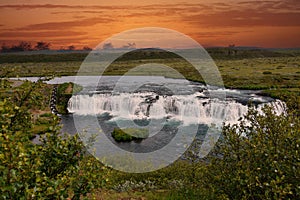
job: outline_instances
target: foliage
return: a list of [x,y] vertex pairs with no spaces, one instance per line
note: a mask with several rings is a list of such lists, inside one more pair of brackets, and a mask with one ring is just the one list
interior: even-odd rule
[[10,46],[3,44],[1,47],[1,52],[5,53],[12,52],[21,52],[25,51],[42,50],[49,50],[51,44],[46,42],[41,41],[36,43],[36,44],[33,49],[31,42],[22,41],[18,43],[20,44]]
[[264,71],[263,74],[265,75],[272,74],[272,72],[270,71]]
[[278,98],[284,101],[289,109],[294,111],[299,117],[300,115],[300,88],[293,88],[289,89],[279,89],[267,90],[263,92],[264,94],[269,96],[273,98]]
[[46,42],[40,41],[41,42],[37,42],[35,47],[33,48],[36,50],[49,50],[51,45],[51,44]]
[[[34,92],[42,86],[41,80],[36,83],[27,83],[23,84],[19,94],[19,101],[15,100],[15,93],[0,99],[0,199],[63,199],[67,198],[74,199],[78,199],[82,196],[86,196],[94,187],[101,188],[105,182],[103,170],[106,169],[93,157],[88,155],[85,146],[79,139],[77,135],[73,136],[64,136],[60,135],[58,123],[58,118],[52,116],[53,119],[49,122],[47,130],[41,138],[40,142],[34,143],[31,139],[32,116],[29,110],[28,106],[34,106],[37,99],[40,99],[39,94]],[[6,89],[10,87],[9,81],[3,80],[5,84],[1,84],[1,89]]]
[[134,140],[147,138],[149,134],[149,131],[146,129],[128,128],[123,129],[117,128],[115,128],[111,134],[114,139],[118,142],[126,142]]
[[[11,83],[5,79],[1,79],[0,114],[0,188],[1,198],[12,198],[19,199],[42,198],[47,199],[68,197],[76,199],[82,194],[87,194],[92,188],[101,189],[104,183],[107,188],[117,192],[124,191],[161,191],[155,193],[153,199],[293,199],[299,199],[299,144],[299,95],[292,96],[299,93],[299,56],[297,57],[274,57],[225,60],[216,60],[226,86],[235,88],[262,89],[275,88],[265,91],[272,97],[279,97],[286,101],[289,109],[285,115],[277,116],[266,107],[263,116],[252,109],[247,116],[247,121],[241,121],[240,125],[226,126],[223,131],[224,134],[215,151],[208,159],[197,163],[179,161],[161,170],[143,174],[130,174],[108,169],[103,166],[94,158],[88,155],[77,137],[60,137],[57,125],[57,119],[45,122],[37,120],[41,125],[45,125],[46,129],[40,132],[47,138],[37,145],[30,140],[33,128],[31,110],[49,103],[37,92],[35,86],[50,90],[40,83],[34,85],[29,82],[15,88],[11,87]],[[8,68],[15,69],[10,76],[18,74],[38,76],[46,72],[50,74],[57,73],[68,75],[75,74],[80,65],[80,60],[87,55],[72,54],[68,55],[34,55],[30,56],[12,55],[1,55],[1,69]],[[148,62],[141,60],[129,61],[119,61],[111,65],[105,73],[109,75],[118,75],[137,65],[154,61],[149,58]],[[185,72],[188,79],[199,81],[200,77],[187,67],[186,63],[174,58],[155,61],[165,63],[177,69]],[[68,83],[59,89],[61,93],[66,93]],[[264,75],[263,71],[270,71],[272,74]],[[46,114],[45,118],[54,118]],[[69,62],[55,62],[59,60]],[[75,60],[79,62],[70,62]]]
[[93,49],[87,46],[85,46],[81,49],[84,51],[92,51]]
[[18,42],[20,43],[16,45],[13,45],[10,47],[4,44],[3,44],[1,48],[1,52],[15,52],[28,51],[32,51],[33,49],[31,43],[23,41],[20,41],[22,42]]
[[83,87],[77,84],[75,84],[71,82],[67,83],[59,84],[57,90],[57,102],[56,106],[60,114],[67,114],[68,112],[67,108],[68,106],[68,102],[69,100],[72,96],[72,94],[75,94],[81,91]]
[[251,108],[244,120],[240,121],[240,124],[224,126],[223,135],[215,149],[208,158],[199,162],[182,161],[178,160],[173,164],[163,169],[156,171],[143,174],[131,174],[113,171],[110,184],[113,189],[119,192],[146,191],[159,191],[164,190],[163,194],[153,197],[153,199],[299,199],[300,189],[299,181],[300,177],[299,165],[300,127],[299,110],[291,106],[284,114],[280,115],[275,114],[270,107],[265,107],[261,113]]
[[73,45],[70,45],[70,47],[69,45],[67,49],[70,51],[73,51],[77,48]]
[[300,158],[299,154],[300,138],[300,119],[295,110],[289,110],[286,114],[278,115],[274,114],[270,107],[265,107],[262,115],[253,109],[249,111],[244,121],[237,125],[229,126],[225,126],[223,131],[224,139],[220,142],[205,176],[204,186],[211,188],[209,192],[231,199],[299,199],[300,189],[299,183],[300,177],[299,164]]

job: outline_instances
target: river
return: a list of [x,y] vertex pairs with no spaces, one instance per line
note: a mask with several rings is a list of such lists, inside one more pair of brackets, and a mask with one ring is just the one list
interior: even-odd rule
[[[90,136],[94,133],[102,132],[106,139],[111,143],[127,152],[140,153],[147,153],[159,150],[172,143],[174,152],[175,151],[183,152],[179,147],[191,143],[191,141],[176,140],[173,144],[172,142],[178,133],[190,134],[190,139],[202,142],[208,133],[208,130],[214,126],[219,133],[223,124],[234,124],[246,114],[250,103],[260,110],[266,104],[272,106],[275,112],[279,114],[283,112],[284,108],[284,103],[266,96],[261,96],[260,91],[252,90],[239,90],[223,89],[194,82],[187,81],[183,79],[174,79],[155,76],[130,76],[126,77],[116,76],[104,76],[100,78],[93,76],[84,76],[80,77],[70,76],[55,78],[47,82],[50,84],[58,84],[66,82],[75,82],[85,87],[80,93],[73,95],[68,104],[68,109],[70,114],[61,116],[62,131],[71,134],[78,132],[85,133]],[[139,141],[125,142],[118,143],[112,138],[111,133],[116,127],[123,128],[144,128],[148,129],[150,134],[148,138]],[[35,82],[37,77],[24,78]]]

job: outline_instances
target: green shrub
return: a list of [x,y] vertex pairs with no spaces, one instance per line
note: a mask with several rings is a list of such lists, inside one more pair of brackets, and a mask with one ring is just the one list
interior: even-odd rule
[[[0,98],[0,199],[65,199],[67,198],[78,199],[82,196],[86,196],[93,188],[101,188],[105,182],[105,179],[102,165],[86,152],[86,148],[77,135],[73,136],[60,136],[59,123],[58,118],[53,116],[42,136],[39,145],[30,140],[32,136],[32,119],[27,105],[35,105],[35,102],[38,97],[38,90],[42,86],[41,81],[37,83],[27,83],[26,86],[22,86],[22,93],[14,93],[10,96],[4,98]],[[14,95],[18,95],[19,101],[16,101]]]
[[277,69],[281,69],[285,67],[284,65],[280,65],[275,68]]
[[72,95],[73,94],[80,92],[83,88],[83,87],[77,84],[71,83],[73,82],[69,82],[67,83],[59,84],[57,88],[57,102],[56,107],[59,113],[62,114],[67,114],[68,112],[67,108],[68,106],[68,102]]
[[128,142],[134,140],[147,138],[149,135],[149,131],[146,129],[127,128],[124,129],[116,128],[115,128],[111,134],[114,139],[118,142]]
[[204,181],[206,187],[211,188],[211,192],[220,196],[224,196],[230,199],[300,199],[300,188],[299,184],[300,176],[299,165],[300,157],[299,153],[300,139],[300,121],[296,111],[289,110],[287,114],[276,116],[268,106],[263,109],[263,116],[253,109],[251,109],[246,117],[248,124],[244,121],[237,125],[229,126],[225,126],[223,131],[224,137],[217,147],[211,163],[205,176],[206,181]]
[[53,117],[53,114],[49,112],[48,113],[44,113],[39,116],[41,117]]
[[272,72],[270,71],[264,71],[263,74],[265,75],[272,74]]

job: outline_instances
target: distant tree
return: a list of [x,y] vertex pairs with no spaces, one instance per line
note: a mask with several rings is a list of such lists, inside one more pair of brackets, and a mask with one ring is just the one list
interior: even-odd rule
[[235,48],[235,44],[232,44],[228,45],[228,55],[235,55],[237,51],[233,48]]
[[51,45],[51,44],[46,42],[40,41],[41,42],[37,42],[35,47],[33,48],[36,50],[49,50]]
[[66,49],[66,48],[62,46],[58,49],[61,51],[65,51]]
[[33,50],[32,47],[31,43],[25,41],[21,41],[18,46],[18,47],[24,51],[29,51]]
[[87,51],[91,51],[93,49],[87,46],[84,46],[82,50]]
[[68,46],[68,50],[72,51],[76,49],[77,48],[73,45],[69,45],[71,46]]
[[18,45],[14,45],[9,49],[14,52],[21,51],[31,51],[33,50],[32,47],[31,43],[23,41],[21,41]]
[[134,43],[128,43],[128,44],[123,46],[122,48],[125,49],[135,49],[136,48],[136,44]]
[[103,49],[113,49],[114,48],[112,44],[113,43],[106,43],[103,45]]
[[1,47],[1,52],[9,52],[10,51],[10,47],[8,46],[4,43],[3,43]]

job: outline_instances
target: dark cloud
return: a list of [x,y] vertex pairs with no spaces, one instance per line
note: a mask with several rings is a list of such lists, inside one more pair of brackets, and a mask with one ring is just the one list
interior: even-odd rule
[[127,13],[119,15],[121,17],[149,17],[156,16],[163,17],[159,22],[186,22],[197,27],[243,27],[266,26],[300,26],[300,1],[296,4],[286,3],[294,0],[281,1],[273,0],[270,1],[245,1],[233,4],[227,3],[197,4],[188,3],[164,5],[155,4],[153,5],[142,6],[138,12],[130,11]]
[[154,16],[159,17],[166,16],[170,16],[170,13],[169,13],[165,11],[158,11],[156,12],[135,12],[120,14],[117,16],[122,17],[128,18],[137,17],[137,18],[144,17],[150,17]]
[[213,27],[242,27],[265,26],[300,26],[300,15],[297,13],[281,13],[261,12],[257,10],[250,10],[246,11],[227,11],[210,14],[203,14],[191,15],[183,17],[184,21],[200,27],[206,26]]
[[8,5],[0,5],[0,9],[15,9],[19,10],[38,9],[60,9],[58,8],[65,9],[86,9],[84,8],[93,9],[122,9],[125,7],[121,6],[105,6],[93,5],[89,6],[81,5],[73,5],[55,4],[28,4],[16,5],[12,5],[6,4]]
[[[16,44],[20,42],[22,40],[13,39],[15,40],[7,40],[1,39],[0,42],[1,46],[2,44],[9,45]],[[31,43],[34,41],[27,41]]]
[[[256,1],[246,0],[244,1],[222,1],[215,3],[181,3],[167,4],[131,5],[111,6],[91,5],[39,4],[29,5],[31,4],[17,5],[0,5],[0,9],[29,10],[30,13],[32,9],[45,9],[46,12],[64,17],[66,13],[71,20],[49,22],[33,24],[8,30],[4,30],[3,24],[0,24],[1,29],[0,36],[10,38],[32,37],[41,38],[49,37],[56,42],[75,42],[81,40],[92,40],[83,36],[87,33],[67,30],[74,30],[73,28],[87,27],[99,24],[106,26],[117,23],[121,23],[128,22],[132,24],[144,25],[152,20],[152,25],[163,24],[170,28],[174,25],[175,30],[179,26],[190,28],[190,35],[196,38],[207,38],[231,36],[253,28],[253,34],[255,35],[255,27],[300,27],[300,0],[258,0]],[[199,31],[195,29],[203,30],[213,28],[218,31],[211,32]],[[219,31],[224,28],[227,30],[236,30],[234,31]],[[104,32],[100,37],[104,37]]]
[[102,48],[107,50],[108,49],[114,49],[114,48],[113,44],[109,42],[110,43],[105,43]]
[[[8,4],[4,5],[0,5],[0,9],[15,9],[19,10],[38,9],[65,9],[63,10],[70,9],[76,9],[80,12],[89,13],[96,13],[103,12],[99,10],[146,10],[156,11],[159,10],[166,10],[175,12],[178,11],[184,11],[186,12],[198,10],[207,11],[215,9],[223,9],[228,8],[235,9],[233,8],[239,9],[241,6],[243,10],[244,9],[251,8],[251,6],[257,7],[265,7],[277,9],[290,9],[299,11],[300,7],[300,0],[264,0],[260,1],[238,1],[235,3],[226,3],[222,2],[208,3],[185,3],[163,4],[152,4],[141,6],[128,5],[114,6],[89,5],[78,5],[56,4],[22,4],[12,5]],[[61,13],[60,11],[52,13]]]
[[35,24],[33,24],[23,27],[17,29],[19,30],[59,30],[64,29],[68,30],[75,27],[86,27],[98,24],[105,23],[110,23],[116,21],[112,19],[105,17],[97,17],[93,18],[89,18],[80,20],[69,21],[57,22],[51,22]]
[[228,9],[215,10],[214,12],[208,13],[203,13],[199,12],[195,14],[187,13],[182,14],[183,21],[190,23],[194,25],[202,26],[217,27],[243,27],[266,26],[300,26],[300,1],[294,4],[290,4],[293,0],[280,1],[276,0],[264,1],[244,1],[233,4],[235,5],[228,6],[231,4],[221,3],[216,3],[213,5],[220,5],[225,6],[227,5]]
[[290,9],[294,11],[300,11],[300,1],[298,0],[267,0],[263,1],[242,1],[237,3],[238,6],[236,7],[243,6],[252,8],[254,7],[260,9],[262,12],[264,9],[268,9],[268,10],[272,9],[283,10]]
[[50,42],[55,43],[53,42],[58,43],[77,43],[87,39],[87,38],[82,36],[76,37],[68,37],[64,36],[66,37],[56,38],[52,38],[48,40]]
[[212,4],[215,6],[227,7],[230,6],[226,3],[221,2],[217,2]]
[[74,13],[78,14],[80,13],[81,14],[101,14],[105,13],[103,11],[87,10],[77,10],[73,11],[58,11],[52,12],[50,13],[55,15],[58,14],[76,14]]
[[86,18],[86,16],[80,15],[74,15],[73,18],[78,19],[82,19]]
[[0,33],[0,37],[21,37],[40,37],[38,38],[46,37],[44,38],[51,37],[65,37],[67,34],[69,38],[70,37],[85,35],[86,34],[85,32],[67,31],[37,31],[39,32],[33,31],[12,31],[8,32],[4,32]]
[[56,15],[63,14],[71,14],[80,13],[79,9],[78,11],[59,11],[51,12],[50,14]]
[[202,10],[208,10],[213,7],[209,4],[182,3],[172,4],[153,4],[141,6],[128,5],[114,6],[87,5],[77,5],[55,4],[33,4],[11,5],[0,5],[0,9],[14,9],[19,10],[42,9],[62,9],[62,11],[55,11],[51,13],[54,14],[72,13],[66,10],[74,10],[77,12],[96,14],[102,13],[104,11],[111,11],[115,10],[128,11],[135,11],[133,10],[142,11],[158,11],[156,10],[171,12],[169,13],[180,12],[192,12]]
[[126,45],[124,45],[120,48],[125,49],[135,49],[136,47],[136,43],[129,43]]
[[255,4],[255,5],[259,4],[270,3],[275,3],[279,1],[277,0],[273,1],[275,0],[260,0],[262,1],[256,0],[258,1],[241,1],[236,3],[242,5],[248,4],[246,5],[251,4]]
[[[213,38],[217,37],[230,36],[241,33],[241,31],[203,31],[202,32],[198,32],[189,34],[191,36],[197,38]],[[242,31],[242,32],[246,32],[244,31]]]
[[[194,3],[158,4],[139,6],[126,5],[118,6],[81,5],[64,5],[50,4],[18,5],[1,5],[0,8],[23,9],[42,9],[40,8],[55,9],[60,8],[65,10],[51,12],[53,14],[59,14],[74,13],[75,21],[51,22],[34,24],[19,28],[19,30],[55,30],[63,28],[68,29],[75,27],[85,27],[103,23],[110,23],[119,20],[121,21],[126,18],[137,18],[157,16],[158,17],[163,17],[160,22],[185,22],[195,26],[224,27],[266,26],[300,26],[300,1],[290,0],[283,1],[275,0],[267,0],[265,1],[246,1],[238,2],[233,4],[222,2],[206,4]],[[101,14],[103,17],[99,17],[83,19],[85,16],[81,13],[90,14]],[[119,12],[118,9],[125,10],[127,12]],[[119,13],[115,15],[111,13],[115,11]],[[74,9],[71,11],[65,9]]]
[[15,5],[11,5],[7,4],[9,5],[0,5],[0,9],[15,9],[19,10],[34,9],[40,9],[47,8],[45,9],[57,8],[70,9],[78,8],[82,8],[82,6],[77,6],[63,5],[47,4],[31,4]]
[[85,11],[80,11],[81,13],[92,14],[102,14],[103,12],[104,11],[99,11],[87,10],[83,10]]

